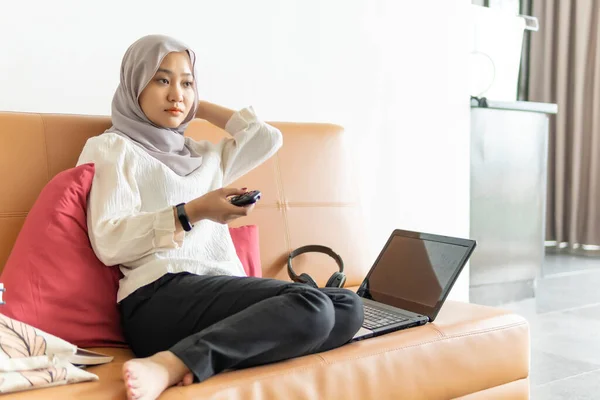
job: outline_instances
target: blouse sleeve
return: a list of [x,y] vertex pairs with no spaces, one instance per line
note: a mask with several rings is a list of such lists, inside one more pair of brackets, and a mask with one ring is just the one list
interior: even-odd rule
[[256,115],[252,107],[248,107],[234,113],[224,128],[234,138],[226,139],[222,152],[223,183],[224,187],[230,184],[265,161],[277,152],[282,145],[283,140],[281,132],[276,128],[260,120]]
[[88,233],[92,247],[100,261],[107,265],[125,264],[139,259],[144,256],[158,251],[181,247],[183,240],[183,232],[175,236],[176,228],[172,206],[155,212],[140,212],[141,201],[138,187],[132,173],[134,167],[132,157],[123,141],[102,135],[88,140],[78,160],[78,165],[86,163],[95,163],[95,173],[88,201],[87,212]]

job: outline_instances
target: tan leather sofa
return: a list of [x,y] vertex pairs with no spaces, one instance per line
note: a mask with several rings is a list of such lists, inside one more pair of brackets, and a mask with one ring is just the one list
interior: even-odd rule
[[[500,309],[458,302],[448,301],[434,323],[347,345],[331,351],[260,367],[223,373],[200,384],[169,388],[161,399],[484,399],[529,399],[529,327],[523,318]],[[259,224],[263,275],[288,280],[285,259],[291,249],[307,244],[322,244],[334,248],[345,259],[348,287],[356,287],[372,264],[374,255],[367,254],[360,210],[353,194],[358,189],[352,179],[352,167],[356,165],[348,156],[342,127],[324,124],[274,123],[284,134],[284,144],[279,153],[233,185],[260,189],[265,195],[249,218],[238,220],[236,224]],[[74,166],[86,139],[103,132],[111,124],[108,117],[14,113],[0,113],[0,268],[4,265],[16,237],[29,210],[43,186],[60,171]],[[120,373],[123,362],[133,356],[128,349],[98,349],[115,356],[113,363],[89,369],[101,378],[98,382],[82,383],[6,395],[4,399],[125,399],[125,392]],[[298,256],[294,265],[300,272],[309,272],[322,286],[335,268],[330,259],[317,254]],[[196,138],[220,140],[222,132],[203,121],[194,121],[186,133]]]

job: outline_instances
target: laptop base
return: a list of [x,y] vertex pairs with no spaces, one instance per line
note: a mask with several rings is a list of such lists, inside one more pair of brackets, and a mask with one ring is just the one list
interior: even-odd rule
[[363,307],[370,308],[379,309],[396,314],[399,316],[403,317],[401,322],[390,324],[375,328],[363,325],[353,337],[350,341],[355,341],[367,339],[373,337],[380,336],[388,333],[406,329],[417,326],[423,325],[428,322],[428,318],[422,315],[418,315],[410,312],[387,305],[371,301],[370,299],[360,298],[363,302]]

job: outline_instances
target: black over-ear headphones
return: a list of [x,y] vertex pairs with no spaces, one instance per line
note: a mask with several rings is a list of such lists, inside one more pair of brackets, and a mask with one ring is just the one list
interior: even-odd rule
[[308,245],[296,249],[291,252],[288,258],[288,274],[292,280],[292,281],[307,284],[315,288],[319,288],[317,284],[307,273],[302,273],[298,276],[294,271],[292,267],[292,259],[301,254],[309,252],[317,252],[324,253],[332,257],[337,262],[339,271],[333,273],[327,282],[325,287],[336,287],[340,288],[343,287],[346,281],[346,277],[343,272],[344,266],[342,258],[329,247],[318,245]]

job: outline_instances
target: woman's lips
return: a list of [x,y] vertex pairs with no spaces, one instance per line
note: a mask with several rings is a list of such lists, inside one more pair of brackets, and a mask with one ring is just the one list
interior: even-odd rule
[[179,115],[183,113],[183,111],[178,109],[167,109],[169,110],[165,110],[173,115]]

